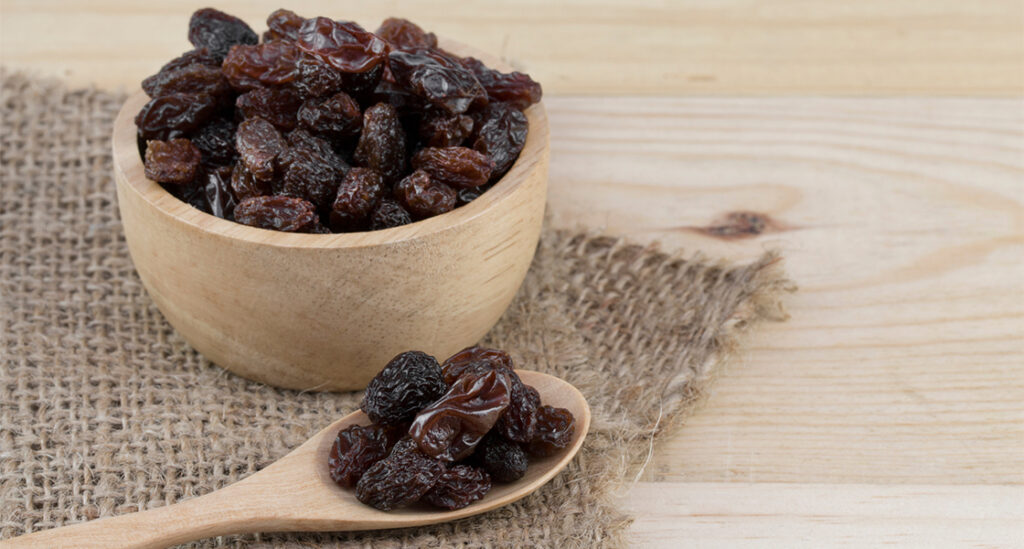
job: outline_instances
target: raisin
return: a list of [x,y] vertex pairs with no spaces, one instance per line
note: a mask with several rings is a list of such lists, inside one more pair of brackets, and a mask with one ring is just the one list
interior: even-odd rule
[[299,56],[299,51],[291,42],[276,41],[262,44],[237,46],[231,49],[223,63],[222,69],[231,86],[241,91],[246,91],[260,87],[285,85],[294,81],[297,74],[297,63]]
[[409,49],[432,48],[437,48],[437,36],[433,33],[428,33],[414,23],[406,19],[392,17],[383,21],[375,34],[388,42],[392,47]]
[[166,184],[183,185],[192,182],[196,175],[201,161],[201,155],[198,149],[187,139],[180,138],[167,141],[153,140],[148,142],[144,162],[144,170],[146,177],[155,181]]
[[523,477],[528,467],[529,461],[526,452],[517,444],[491,432],[480,442],[473,455],[473,460],[482,468],[497,482],[507,483],[516,481]]
[[420,112],[425,108],[425,102],[422,98],[403,88],[393,83],[382,80],[376,87],[373,92],[372,103],[386,103],[391,105],[400,116],[413,115]]
[[375,35],[366,31],[356,23],[335,21],[325,17],[316,17],[305,21],[300,28],[296,45],[304,51],[317,57],[346,73],[361,73],[375,68],[385,61],[388,49],[387,43]]
[[350,96],[343,92],[339,92],[326,99],[313,98],[306,100],[298,111],[298,122],[301,127],[313,133],[317,133],[331,139],[335,139],[353,136],[359,133],[362,126],[362,115],[358,103]]
[[442,214],[454,209],[456,200],[456,191],[445,184],[433,181],[425,171],[417,170],[400,181],[395,187],[394,192],[399,201],[413,214],[421,218],[426,218]]
[[309,147],[293,147],[287,151],[286,156],[288,165],[283,178],[282,194],[303,199],[312,203],[319,209],[324,209],[329,205],[336,195],[340,181],[345,174],[333,168],[329,161],[313,148]]
[[210,52],[209,48],[201,47],[186,52],[162,66],[158,74],[171,71],[196,64],[220,68],[222,60]]
[[408,224],[413,222],[411,215],[402,205],[392,198],[384,197],[370,215],[370,230],[378,230],[390,228]]
[[416,153],[412,159],[413,168],[425,170],[430,176],[431,180],[458,188],[465,188],[478,187],[487,183],[495,164],[485,155],[472,149],[464,147],[427,147]]
[[331,228],[337,231],[346,231],[361,230],[367,227],[369,217],[384,194],[384,187],[383,178],[374,170],[367,168],[353,168],[346,174],[339,187],[330,212],[330,220]]
[[273,179],[275,174],[275,161],[278,156],[288,146],[279,132],[271,123],[260,117],[253,117],[245,120],[239,125],[236,134],[236,148],[241,158],[254,177],[262,181],[269,181]]
[[418,411],[444,395],[447,389],[439,365],[434,357],[418,351],[408,351],[393,358],[371,381],[366,389],[361,408],[374,423],[387,424],[395,424],[412,419]]
[[202,154],[203,163],[225,165],[234,162],[237,156],[235,148],[235,138],[236,124],[228,118],[216,118],[192,133],[190,140],[199,150]]
[[258,116],[268,121],[282,131],[290,131],[296,127],[296,116],[302,104],[301,100],[295,92],[286,88],[257,88],[236,97],[236,106],[239,112],[246,118]]
[[143,90],[151,97],[157,97],[174,93],[189,93],[193,94],[206,93],[216,97],[222,97],[231,94],[231,87],[219,68],[200,64],[194,64],[168,71],[162,71],[143,80],[142,85]]
[[339,177],[343,176],[351,168],[348,164],[331,146],[326,140],[313,135],[301,128],[289,133],[287,140],[291,147],[290,151],[286,151],[279,159],[281,166],[287,170],[295,156],[291,151],[307,149],[311,149],[334,170],[341,172]]
[[452,510],[461,509],[484,497],[491,488],[491,479],[487,472],[467,465],[456,465],[444,471],[434,486],[421,498],[426,502],[434,506]]
[[136,116],[135,121],[140,136],[144,139],[154,139],[161,140],[182,136],[198,128],[214,117],[217,109],[217,100],[208,94],[180,94],[176,93],[154,98],[145,105]]
[[305,200],[283,196],[259,196],[244,199],[234,208],[234,217],[237,222],[259,228],[290,232],[312,232],[316,230],[319,222],[314,206]]
[[261,196],[270,195],[272,191],[270,183],[268,182],[257,180],[247,168],[244,163],[238,162],[233,169],[230,184],[233,193],[237,200],[243,200],[254,197]]
[[452,114],[442,109],[432,108],[426,111],[419,126],[419,135],[429,147],[445,147],[461,145],[466,138],[473,132],[473,120],[469,115]]
[[364,426],[353,425],[339,432],[331,448],[328,461],[329,470],[332,480],[343,487],[353,487],[368,468],[388,455],[390,449],[386,430],[378,425]]
[[456,207],[464,206],[479,197],[484,192],[484,187],[478,187],[476,188],[469,188],[459,189],[457,195]]
[[506,102],[521,110],[541,100],[542,95],[542,89],[540,84],[533,80],[526,74],[518,72],[504,73],[488,68],[480,61],[472,57],[461,59],[463,65],[473,73],[486,91],[490,102]]
[[303,98],[321,97],[331,95],[340,91],[345,87],[344,75],[334,67],[318,58],[309,54],[303,53],[297,62],[297,74],[293,84]]
[[189,24],[188,38],[191,43],[198,48],[206,48],[214,55],[222,60],[232,46],[242,44],[257,44],[258,36],[243,20],[212,8],[199,9],[192,14]]
[[500,417],[493,430],[508,440],[527,444],[533,437],[536,431],[536,417],[537,411],[541,404],[539,393],[534,388],[524,384],[518,376],[513,371],[511,378],[510,405]]
[[389,65],[397,84],[408,89],[432,103],[444,108],[453,113],[465,113],[472,105],[485,105],[487,101],[487,94],[472,72],[464,67],[458,59],[434,49],[422,49],[414,51],[394,50],[389,55]]
[[423,452],[429,456],[446,461],[457,461],[468,456],[486,433],[493,427],[510,402],[509,375],[503,370],[491,370],[477,374],[466,374],[457,379],[445,395],[419,412],[410,427],[409,434]]
[[395,183],[405,171],[405,133],[394,107],[386,103],[379,103],[365,110],[363,117],[361,134],[354,155],[355,162],[361,166],[374,169],[384,177],[386,183]]
[[478,374],[483,371],[499,369],[504,371],[509,375],[510,389],[510,404],[495,425],[494,430],[509,440],[526,443],[530,441],[535,431],[535,415],[540,403],[539,393],[533,388],[523,383],[513,369],[513,361],[505,351],[479,346],[474,346],[461,350],[441,364],[446,383],[453,384],[458,378],[468,374]]
[[169,192],[178,199],[203,212],[210,213],[210,209],[209,204],[206,198],[205,187],[198,179],[189,183],[181,185],[172,184],[162,186]]
[[512,166],[522,150],[526,140],[528,128],[528,121],[524,114],[510,105],[503,103],[491,103],[478,116],[472,148],[488,156],[496,164],[490,178],[492,182],[501,178]]
[[451,385],[465,372],[475,369],[478,365],[491,369],[503,369],[509,371],[513,371],[513,361],[506,351],[479,346],[470,346],[447,358],[441,366],[445,382]]
[[415,447],[415,443],[406,438],[398,442],[387,457],[373,465],[363,473],[356,486],[356,496],[359,501],[383,511],[387,511],[414,503],[422,498],[438,481],[446,469],[442,463],[423,454]]
[[536,418],[536,431],[526,448],[531,455],[543,457],[550,456],[569,445],[572,439],[575,428],[575,419],[569,410],[544,405],[538,408]]
[[294,41],[298,39],[300,26],[305,22],[304,18],[289,10],[283,9],[278,9],[270,14],[267,19],[268,30],[264,34],[264,41],[283,40]]
[[237,204],[236,197],[232,191],[230,183],[233,169],[229,166],[222,166],[202,170],[201,176],[210,213],[223,219],[233,219],[233,212]]

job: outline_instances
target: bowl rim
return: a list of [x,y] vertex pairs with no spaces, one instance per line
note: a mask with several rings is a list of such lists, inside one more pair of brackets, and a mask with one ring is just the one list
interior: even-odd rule
[[[410,240],[447,231],[470,222],[506,202],[546,163],[540,162],[549,150],[549,128],[543,100],[525,110],[529,125],[526,142],[519,156],[511,168],[498,182],[472,202],[444,214],[397,227],[372,231],[322,234],[282,232],[254,227],[220,218],[202,211],[177,198],[156,182],[146,177],[136,138],[135,115],[149,99],[141,87],[128,96],[115,119],[111,141],[114,168],[118,187],[131,191],[153,208],[201,232],[247,242],[290,248],[359,248]],[[497,58],[455,41],[439,38],[439,46],[460,56],[472,56],[482,60],[490,67],[507,72],[513,70],[508,64]]]

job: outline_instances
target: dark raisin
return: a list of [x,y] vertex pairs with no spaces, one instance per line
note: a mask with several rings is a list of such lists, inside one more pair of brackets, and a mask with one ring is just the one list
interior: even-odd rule
[[541,100],[542,95],[542,89],[540,84],[531,79],[529,75],[520,72],[504,73],[488,68],[480,61],[471,57],[461,59],[463,65],[473,72],[486,91],[491,102],[506,102],[521,110]]
[[250,198],[260,196],[270,195],[272,191],[270,183],[256,179],[246,167],[244,163],[238,162],[233,168],[230,185],[233,192],[237,200],[241,201]]
[[382,427],[377,425],[363,426],[354,425],[340,430],[331,448],[328,461],[329,470],[332,480],[344,487],[353,487],[368,468],[388,455],[389,449],[387,431]]
[[232,46],[242,44],[257,44],[258,36],[243,20],[212,8],[204,8],[193,13],[189,23],[188,40],[198,48],[203,47],[208,48],[213,55],[223,59]]
[[216,118],[197,130],[190,136],[190,140],[201,151],[204,163],[222,165],[230,164],[236,159],[235,138],[236,124],[228,118]]
[[144,170],[146,177],[155,181],[166,184],[183,185],[191,182],[195,179],[201,160],[200,151],[187,139],[178,138],[167,141],[153,140],[148,142],[144,162]]
[[231,87],[219,68],[200,64],[194,64],[168,71],[162,71],[142,81],[142,89],[151,97],[157,97],[174,93],[188,93],[193,94],[206,93],[216,97],[222,97],[231,93]]
[[238,96],[236,100],[236,106],[239,112],[246,118],[258,116],[267,120],[282,131],[289,131],[295,128],[297,123],[296,116],[303,102],[293,90],[285,88],[257,88]]
[[426,104],[422,98],[403,88],[393,83],[382,80],[376,87],[373,93],[372,100],[373,103],[386,103],[391,105],[400,116],[414,115],[424,110]]
[[214,117],[217,109],[217,100],[208,94],[170,94],[152,99],[140,111],[134,119],[140,135],[144,139],[156,139],[160,140],[182,136],[197,129]]
[[384,62],[388,51],[387,43],[375,35],[366,31],[354,22],[335,21],[325,17],[316,17],[305,21],[300,28],[296,45],[304,51],[317,57],[346,73],[359,73],[372,70]]
[[531,441],[536,431],[536,417],[537,411],[541,404],[539,393],[534,388],[524,384],[518,376],[513,371],[511,378],[510,404],[496,424],[494,430],[505,438],[516,442],[527,443]]
[[414,503],[422,498],[438,481],[446,469],[442,463],[423,454],[415,447],[415,443],[408,439],[403,439],[398,442],[387,457],[373,465],[363,473],[356,486],[356,496],[359,501],[383,511],[387,511]]
[[433,33],[428,33],[414,23],[406,19],[392,17],[383,21],[375,34],[387,41],[392,47],[409,49],[432,48],[437,48],[437,36]]
[[370,215],[370,230],[380,230],[405,225],[413,222],[411,215],[402,205],[392,198],[384,197]]
[[483,105],[487,103],[486,92],[470,70],[464,67],[458,59],[434,49],[422,49],[414,51],[394,50],[389,55],[389,65],[397,83],[434,104],[442,107],[453,113],[464,113],[473,105]]
[[305,98],[320,97],[332,95],[342,90],[345,86],[343,75],[338,69],[317,57],[303,53],[297,62],[297,74],[293,84],[298,92]]
[[267,21],[268,30],[264,34],[264,41],[283,40],[294,41],[298,39],[299,29],[306,19],[289,10],[283,9],[277,9],[268,16]]
[[221,68],[233,88],[243,91],[269,86],[278,86],[288,84],[295,80],[297,72],[296,64],[299,57],[299,51],[291,42],[276,41],[257,45],[237,46],[231,49]]
[[209,48],[196,48],[185,53],[163,65],[157,74],[167,72],[173,71],[177,69],[197,64],[220,68],[223,58],[219,58],[210,52]]
[[412,167],[426,171],[429,175],[432,181],[443,183],[452,187],[461,188],[479,187],[487,183],[494,167],[494,162],[484,154],[465,147],[427,147],[416,153],[412,159]]
[[480,196],[484,192],[484,187],[478,187],[476,188],[469,188],[459,189],[457,195],[457,207],[466,205]]
[[491,432],[481,442],[473,454],[473,460],[488,473],[497,482],[507,483],[516,481],[523,477],[528,467],[529,461],[526,452],[517,444]]
[[[298,129],[288,134],[287,140],[293,150],[311,149],[325,161],[330,165],[330,167],[340,173],[339,177],[343,176],[351,168],[348,164],[331,146],[327,141],[312,134],[302,129]],[[294,157],[290,151],[286,151],[279,159],[281,166],[286,169],[290,166],[290,162]]]
[[354,136],[360,132],[363,120],[358,103],[350,96],[343,92],[339,92],[325,99],[313,98],[306,100],[298,111],[298,121],[299,125],[310,132],[319,134],[330,139],[336,139]]
[[371,168],[381,173],[387,183],[391,184],[398,180],[405,171],[405,133],[394,107],[385,103],[379,103],[364,111],[361,134],[354,155],[355,162],[361,166]]
[[486,155],[496,164],[491,175],[491,181],[498,181],[512,166],[522,150],[526,140],[528,128],[528,120],[524,114],[510,105],[503,103],[492,103],[477,115],[475,134],[473,138],[473,149]]
[[162,186],[178,199],[203,212],[210,213],[210,208],[206,198],[205,187],[198,178],[189,183],[181,185],[171,184]]
[[245,120],[239,125],[236,134],[236,148],[241,158],[253,176],[262,181],[269,181],[273,179],[275,174],[275,161],[280,153],[285,150],[287,144],[277,129],[269,122],[259,117],[253,117]]
[[421,498],[426,502],[434,506],[450,510],[461,509],[484,497],[491,488],[491,479],[487,472],[467,465],[456,465],[444,471],[434,486]]
[[434,357],[418,351],[408,351],[393,358],[371,381],[366,389],[361,408],[374,423],[387,424],[395,424],[412,419],[419,410],[443,396],[447,390],[439,365]]
[[201,170],[201,180],[204,184],[204,190],[211,214],[224,219],[233,219],[233,212],[238,202],[231,188],[232,167],[228,166],[220,166]]
[[286,195],[307,200],[321,210],[330,205],[338,190],[338,185],[345,174],[332,167],[330,162],[314,149],[310,147],[293,147],[284,155],[287,159],[287,167],[283,179],[282,193]]
[[511,372],[514,366],[511,358],[505,351],[481,346],[472,346],[462,350],[448,358],[441,366],[446,383],[453,384],[463,373],[473,370],[479,365],[490,369],[503,369]]
[[420,218],[426,218],[442,214],[454,209],[456,201],[456,191],[443,183],[432,181],[428,173],[422,170],[417,170],[397,183],[394,190],[396,198],[414,215]]
[[247,225],[260,228],[289,232],[314,232],[319,224],[319,219],[312,204],[304,200],[283,196],[258,196],[243,200],[235,207],[234,214],[235,221]]
[[331,228],[336,231],[352,231],[365,229],[368,225],[369,216],[383,196],[385,191],[383,179],[377,171],[367,168],[353,168],[346,174],[339,187],[330,212],[330,220]]
[[426,111],[419,126],[419,135],[429,147],[445,147],[461,145],[466,138],[473,132],[473,120],[469,115],[453,114],[439,108],[431,108]]
[[457,461],[468,456],[486,433],[493,427],[510,402],[510,378],[504,370],[491,370],[477,374],[465,374],[456,380],[445,395],[419,412],[410,427],[409,434],[416,442],[420,450],[429,456],[446,461]]
[[544,405],[537,409],[536,424],[536,431],[526,448],[531,455],[543,457],[550,456],[567,447],[571,441],[575,430],[575,417],[567,410]]

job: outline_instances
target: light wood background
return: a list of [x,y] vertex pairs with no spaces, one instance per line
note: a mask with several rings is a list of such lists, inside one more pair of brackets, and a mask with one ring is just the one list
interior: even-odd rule
[[[503,56],[544,82],[552,136],[550,209],[558,226],[589,225],[675,250],[740,260],[780,247],[800,291],[789,299],[790,321],[761,327],[743,356],[723,373],[706,402],[681,431],[657,447],[643,474],[623,498],[639,515],[634,527],[637,545],[662,547],[899,546],[1024,546],[1024,3],[1017,1],[747,1],[461,2],[296,2],[290,7],[302,14],[328,13],[372,25],[388,14],[405,14],[435,31]],[[186,47],[184,25],[196,2],[1,1],[0,42],[4,64],[107,87],[131,86]],[[222,8],[258,23],[279,2],[217,2]],[[750,235],[728,215],[755,212],[765,230]]]

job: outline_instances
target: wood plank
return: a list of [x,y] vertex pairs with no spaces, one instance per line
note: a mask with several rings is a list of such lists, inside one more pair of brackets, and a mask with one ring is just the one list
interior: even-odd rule
[[1018,547],[1024,544],[1024,488],[997,486],[876,485],[701,483],[641,483],[631,489],[629,503],[637,518],[632,527],[633,540],[638,547],[675,549],[681,546],[698,548],[823,547],[875,547],[889,545],[904,547]]
[[[1024,100],[915,99],[608,99],[556,98],[549,101],[552,153],[549,209],[557,226],[600,226],[605,232],[735,260],[751,259],[769,248],[779,248],[800,291],[789,299],[790,321],[760,328],[743,359],[720,376],[704,406],[679,433],[660,446],[646,472],[645,480],[687,481],[953,483],[1024,483]],[[755,212],[761,225],[727,222],[729,212]]]
[[[302,3],[303,14],[355,19],[372,28],[386,16],[402,14],[443,35],[503,56],[541,81],[549,94],[651,94],[658,95],[773,94],[853,94],[1018,95],[1024,91],[1024,3],[1014,0],[967,2],[960,0],[866,0],[855,2],[806,2],[802,0],[693,0],[669,2],[658,0],[615,0],[591,1],[499,0],[476,3],[446,0],[401,3],[316,0]],[[5,65],[66,77],[75,84],[97,83],[103,87],[132,86],[188,47],[185,31],[189,14],[199,4],[182,0],[155,2],[48,0],[1,0],[0,5],[0,51]],[[222,0],[215,5],[244,18],[260,31],[268,13],[281,6],[279,0]]]

